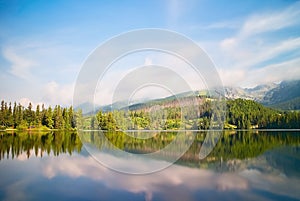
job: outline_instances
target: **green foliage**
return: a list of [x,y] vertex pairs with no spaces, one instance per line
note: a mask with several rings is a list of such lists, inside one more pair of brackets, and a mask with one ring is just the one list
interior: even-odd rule
[[[179,163],[183,161],[193,163],[199,164],[199,153],[202,146],[207,135],[212,136],[213,131],[177,131],[179,132],[171,131],[155,131],[151,138],[142,138],[143,134],[149,134],[148,131],[134,131],[129,135],[121,131],[117,131],[111,132],[112,131],[102,132],[93,131],[88,135],[82,135],[81,140],[83,142],[91,144],[99,149],[114,149],[117,147],[131,153],[153,153],[164,148],[171,143],[176,143],[175,150],[170,150],[164,153],[160,156],[162,157],[174,154],[174,151],[177,151],[178,147],[185,147],[189,142],[185,140],[181,140],[173,141],[182,132],[186,135],[194,135],[194,140],[187,152],[180,158]],[[208,157],[201,161],[200,164],[207,163],[225,161],[237,159],[245,159],[254,158],[268,151],[277,147],[288,146],[294,146],[296,147],[300,145],[300,135],[296,132],[272,132],[260,131],[256,133],[256,131],[223,131],[216,145]]]
[[76,116],[79,120],[81,117],[81,113],[74,112],[72,107],[68,108],[63,108],[59,105],[55,106],[53,111],[50,105],[47,110],[43,104],[41,108],[38,104],[34,112],[31,102],[26,109],[21,105],[14,102],[13,108],[10,102],[8,107],[7,103],[2,99],[0,110],[0,128],[3,129],[10,128],[14,128],[23,130],[28,129],[42,129],[46,127],[52,129],[52,128],[59,129],[76,129]]
[[300,112],[282,112],[269,108],[265,107],[262,105],[250,100],[238,99],[235,100],[231,100],[227,101],[227,121],[229,124],[237,126],[238,129],[248,129],[253,127],[257,128],[278,129],[300,129]]
[[9,133],[1,133],[0,138],[0,160],[6,156],[7,158],[10,154],[12,158],[16,157],[26,152],[28,159],[33,149],[36,156],[40,155],[42,157],[45,152],[49,154],[52,152],[56,157],[61,153],[67,153],[72,154],[72,152],[76,151],[80,152],[81,148],[82,148],[82,144],[77,134],[73,132],[57,132],[59,131],[53,132],[38,132],[32,135],[26,131],[25,132]]
[[[104,113],[103,113],[100,111],[99,111],[96,116],[96,119],[98,123],[98,128],[102,130],[110,130],[108,131],[116,130],[118,129],[116,123],[115,118],[114,120],[112,112]],[[95,121],[92,123],[95,124]]]
[[68,108],[63,108],[57,104],[53,110],[50,106],[47,108],[38,104],[34,112],[31,102],[26,109],[21,105],[16,103],[12,104],[1,101],[0,112],[0,129],[10,128],[27,129],[39,128],[45,126],[51,129],[73,129],[77,128],[88,129],[97,129],[113,131],[114,130],[138,130],[142,129],[147,130],[151,129],[158,130],[193,129],[206,130],[212,128],[219,128],[224,121],[225,125],[224,128],[250,129],[253,128],[276,129],[300,129],[300,112],[294,111],[284,112],[265,107],[255,101],[240,99],[226,101],[226,119],[222,119],[224,109],[215,104],[212,99],[199,99],[200,104],[197,108],[185,106],[181,107],[173,101],[170,103],[163,103],[162,106],[156,109],[152,107],[138,108],[138,110],[105,112],[100,111],[94,116],[83,117],[82,110],[74,111],[72,107]]
[[[176,106],[172,107],[162,107],[158,110],[154,112],[147,109],[148,108],[130,111],[116,111],[105,113],[101,111],[97,113],[96,118],[90,118],[90,128],[106,130],[139,130],[141,129],[172,130],[180,129],[183,124],[184,124],[186,129],[206,130],[212,128],[218,128],[221,123],[220,120],[224,121],[224,129],[250,129],[254,128],[275,129],[285,129],[300,128],[300,112],[283,112],[266,107],[252,100],[237,99],[235,100],[228,100],[226,103],[226,119],[222,119],[222,108],[218,108],[218,105],[214,107],[214,112],[212,109],[214,102],[210,100],[202,101],[202,104],[199,106],[198,111],[193,111],[186,107],[180,108]],[[185,117],[192,117],[192,119],[185,119]]]

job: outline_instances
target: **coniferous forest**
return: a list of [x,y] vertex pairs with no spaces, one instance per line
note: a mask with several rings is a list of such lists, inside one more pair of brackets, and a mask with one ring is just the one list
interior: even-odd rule
[[3,129],[10,128],[17,129],[21,130],[30,128],[31,129],[76,129],[76,118],[81,115],[73,110],[72,106],[68,108],[64,108],[58,105],[56,105],[53,109],[50,105],[47,109],[44,105],[37,105],[35,110],[30,102],[26,108],[19,103],[14,102],[13,104],[5,102],[6,101],[2,100],[0,110],[0,128]]
[[[206,130],[212,127],[209,127],[216,122],[212,121],[212,114],[211,107],[212,101],[209,99],[204,101],[199,107],[200,114],[193,119],[187,120],[183,123],[182,116],[186,115],[183,114],[179,107],[165,107],[158,112],[162,113],[152,120],[153,116],[147,109],[138,109],[127,112],[123,111],[112,111],[104,113],[105,112],[99,111],[95,116],[85,119],[89,121],[85,123],[85,129],[120,130],[152,129],[165,130],[171,130],[182,129],[181,124],[185,124],[184,129],[201,130]],[[282,111],[266,107],[252,100],[238,99],[226,101],[226,115],[224,128],[229,129],[300,129],[300,111]],[[165,120],[163,121],[157,117],[161,117]],[[194,111],[189,111],[187,112],[191,113]]]
[[[151,129],[162,130],[171,130],[182,129],[182,125],[185,125],[184,129],[201,130],[208,130],[215,123],[212,118],[212,113],[211,108],[212,100],[206,99],[199,107],[200,113],[193,119],[183,120],[182,116],[185,115],[178,106],[164,106],[161,110],[156,112],[155,117],[149,110],[141,108],[129,111],[119,110],[104,112],[100,110],[94,115],[82,115],[81,111],[74,111],[72,107],[66,108],[56,105],[53,109],[50,105],[47,109],[44,105],[37,105],[35,110],[30,102],[26,108],[20,104],[15,103],[11,104],[1,100],[0,115],[0,128],[5,129],[9,128],[14,129],[67,129],[67,130],[79,128],[87,129],[115,130],[131,130],[142,129],[147,130]],[[266,107],[252,100],[237,99],[235,100],[226,100],[226,115],[224,129],[300,129],[300,112],[296,111],[281,111]],[[186,111],[191,113],[194,111]]]

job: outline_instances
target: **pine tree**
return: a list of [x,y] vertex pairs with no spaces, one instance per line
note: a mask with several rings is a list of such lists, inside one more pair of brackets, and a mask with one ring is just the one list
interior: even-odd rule
[[41,126],[42,122],[42,113],[40,111],[40,105],[38,104],[36,108],[35,115],[35,123],[39,128]]
[[17,125],[20,125],[23,120],[24,116],[23,118],[23,113],[24,109],[22,105],[19,103],[17,107],[17,116],[16,114],[17,118]]
[[61,107],[58,105],[56,105],[54,109],[52,118],[54,123],[54,128],[56,129],[60,129],[64,128],[64,122],[62,114]]
[[5,103],[3,99],[1,102],[0,115],[0,126],[5,128],[6,127],[5,122],[5,105],[4,107]]
[[15,129],[18,125],[18,119],[19,119],[17,110],[17,106],[16,102],[14,102],[13,113],[13,126]]
[[12,127],[14,123],[13,120],[13,116],[11,103],[10,101],[7,113],[7,127]]
[[46,113],[45,118],[45,126],[46,126],[51,129],[53,128],[52,112],[52,109],[50,105]]
[[24,118],[27,122],[29,127],[31,127],[34,123],[35,118],[35,114],[33,110],[32,109],[32,103],[30,102],[27,109],[26,108]]
[[68,108],[63,108],[62,113],[62,115],[64,123],[64,128],[66,129],[70,129],[71,127],[70,123],[69,116],[67,109]]
[[69,119],[71,127],[72,128],[76,128],[76,121],[74,113],[73,108],[71,105],[68,111]]

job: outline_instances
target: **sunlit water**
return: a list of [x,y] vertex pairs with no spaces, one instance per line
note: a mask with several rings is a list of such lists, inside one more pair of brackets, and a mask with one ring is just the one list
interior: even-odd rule
[[[202,132],[192,133],[196,136],[189,150],[173,165],[161,171],[145,175],[129,175],[114,171],[104,166],[91,155],[84,146],[91,148],[99,154],[105,154],[106,159],[115,160],[116,156],[103,141],[103,134],[115,146],[130,153],[141,154],[153,152],[163,148],[173,140],[177,132],[161,132],[149,139],[136,140],[121,133],[110,133],[86,132],[81,138],[75,133],[58,132],[46,133],[0,133],[0,149],[1,153],[0,168],[0,200],[121,200],[300,200],[300,132],[295,131],[289,132],[246,131],[240,132],[233,131],[224,133],[211,153],[203,160],[199,160],[199,153],[206,133]],[[133,160],[128,160],[127,168],[137,165],[148,165],[137,163]],[[153,159],[158,163],[165,163],[164,157]]]

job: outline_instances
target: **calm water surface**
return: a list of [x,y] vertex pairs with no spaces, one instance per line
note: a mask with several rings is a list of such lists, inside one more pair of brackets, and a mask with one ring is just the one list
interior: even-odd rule
[[[154,152],[162,148],[171,142],[177,134],[173,132],[166,132],[158,133],[150,139],[137,140],[120,132],[112,133],[86,132],[80,139],[78,134],[65,132],[35,133],[0,133],[0,200],[121,200],[300,200],[300,131],[285,132],[255,131],[233,131],[223,133],[215,148],[204,160],[199,160],[199,151],[207,134],[203,132],[192,133],[195,139],[189,150],[173,165],[161,171],[152,174],[142,175],[130,175],[117,172],[107,168],[99,163],[89,153],[86,148],[92,148],[99,152],[100,156],[113,161],[117,157],[103,141],[103,135],[109,139],[112,145],[131,153],[141,154]],[[133,159],[128,159],[127,169],[139,165],[148,165],[136,163]],[[165,163],[164,157],[153,159],[158,163]]]

